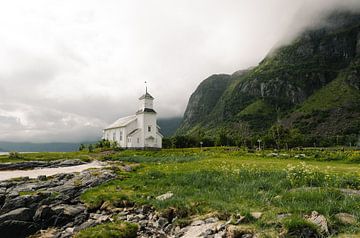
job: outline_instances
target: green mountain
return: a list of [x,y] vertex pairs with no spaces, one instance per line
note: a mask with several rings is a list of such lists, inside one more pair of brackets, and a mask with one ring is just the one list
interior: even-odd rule
[[182,121],[182,117],[173,117],[171,118],[159,118],[157,121],[157,122],[161,129],[161,133],[166,137],[172,136],[176,131]]
[[214,75],[203,81],[192,95],[187,106],[182,123],[176,134],[202,134],[211,135],[220,130],[226,130],[228,134],[235,134],[241,137],[255,135],[265,135],[273,125],[281,125],[287,129],[298,129],[302,134],[322,137],[344,135],[355,135],[360,133],[360,14],[344,12],[335,12],[325,18],[321,27],[305,31],[296,39],[292,43],[274,50],[254,68],[236,73],[232,75]]

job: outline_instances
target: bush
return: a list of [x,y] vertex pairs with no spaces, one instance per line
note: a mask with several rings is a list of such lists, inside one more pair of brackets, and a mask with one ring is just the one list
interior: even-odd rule
[[20,155],[21,154],[15,151],[13,151],[9,153],[9,159],[20,159],[23,157]]
[[137,237],[137,234],[138,226],[135,224],[124,222],[126,223],[120,222],[116,222],[112,223],[107,223],[95,226],[95,227],[88,228],[81,231],[75,235],[75,238],[133,238]]
[[315,225],[301,218],[295,217],[294,216],[288,218],[283,221],[284,225],[287,230],[287,234],[286,237],[320,237],[320,235]]

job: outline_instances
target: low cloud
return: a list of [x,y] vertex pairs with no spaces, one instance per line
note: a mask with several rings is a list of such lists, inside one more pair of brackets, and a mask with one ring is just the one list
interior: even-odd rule
[[103,126],[122,116],[134,113],[138,106],[138,98],[144,91],[144,81],[148,81],[150,93],[155,97],[155,107],[160,117],[182,116],[189,97],[202,80],[214,73],[229,73],[256,65],[277,44],[283,44],[290,41],[304,29],[317,25],[325,14],[334,9],[360,9],[360,1],[326,0],[274,0],[270,1],[254,0],[227,0],[223,1],[207,0],[192,1],[188,0],[177,1],[157,0],[153,1],[141,0],[109,1],[90,0],[58,1],[54,0],[16,0],[3,3],[0,12],[0,102],[0,140],[15,141],[60,142],[94,140],[100,137]]

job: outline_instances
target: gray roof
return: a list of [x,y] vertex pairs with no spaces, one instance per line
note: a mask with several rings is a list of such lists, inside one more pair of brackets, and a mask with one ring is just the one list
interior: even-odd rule
[[142,129],[136,129],[132,131],[128,134],[128,137],[131,137],[132,136],[141,130]]
[[147,92],[139,98],[139,100],[146,99],[155,99]]
[[131,115],[133,116],[124,117],[119,119],[110,125],[105,128],[105,130],[108,129],[123,127],[136,120],[136,115]]

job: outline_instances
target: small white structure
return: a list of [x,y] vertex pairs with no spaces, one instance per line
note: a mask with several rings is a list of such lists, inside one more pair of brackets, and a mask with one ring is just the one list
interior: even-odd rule
[[123,148],[145,149],[148,148],[162,148],[162,139],[163,137],[159,130],[161,129],[157,124],[157,119],[155,110],[153,108],[153,102],[154,98],[147,92],[139,98],[140,104],[139,110],[137,111],[135,115],[130,116],[121,118],[116,121],[112,124],[106,127],[103,131],[103,138],[108,140],[112,142],[116,141],[118,145]]

